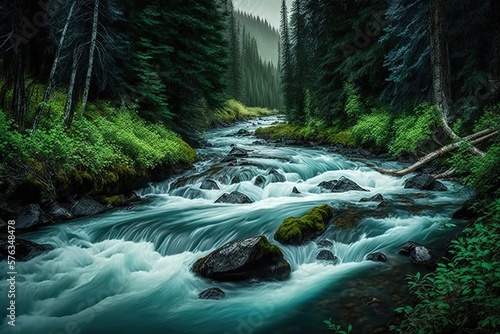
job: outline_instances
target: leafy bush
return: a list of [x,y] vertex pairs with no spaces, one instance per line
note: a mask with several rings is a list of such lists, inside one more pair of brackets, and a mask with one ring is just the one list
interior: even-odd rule
[[344,84],[344,90],[346,94],[347,98],[345,108],[345,112],[351,121],[355,121],[365,113],[365,109],[361,100],[358,89],[355,87],[354,83],[350,80]]
[[234,99],[232,99],[227,101],[225,107],[216,111],[210,120],[209,123],[210,126],[216,126],[228,124],[233,123],[239,120],[243,120],[276,114],[276,111],[272,111],[265,108],[255,107],[247,107],[240,102]]
[[396,310],[404,315],[403,320],[397,325],[391,326],[391,329],[399,333],[490,333],[497,332],[500,325],[500,259],[500,246],[498,242],[498,236],[500,232],[500,199],[497,198],[489,207],[488,211],[471,227],[466,230],[464,236],[452,242],[450,253],[454,255],[453,259],[447,263],[439,263],[435,272],[422,277],[420,274],[408,277],[409,291],[417,297],[418,303],[415,307],[409,306],[402,307]]
[[374,143],[377,147],[386,147],[387,144],[391,135],[392,117],[390,113],[382,109],[377,109],[370,114],[361,116],[359,120],[352,129],[352,134],[357,141],[364,144]]
[[437,121],[437,113],[435,107],[427,103],[423,103],[416,107],[412,114],[399,117],[394,122],[393,130],[394,132],[394,138],[389,145],[389,152],[394,155],[399,155],[403,153],[410,153],[415,152],[419,145],[430,137]]

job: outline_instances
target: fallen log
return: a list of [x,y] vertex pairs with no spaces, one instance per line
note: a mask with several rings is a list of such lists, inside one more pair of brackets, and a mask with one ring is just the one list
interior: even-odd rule
[[458,141],[452,144],[443,147],[431,153],[430,153],[414,164],[404,169],[400,170],[395,170],[377,169],[375,170],[382,174],[401,177],[411,173],[424,166],[437,158],[458,148],[463,144],[467,142],[471,145],[475,145],[479,143],[489,139],[497,135],[499,131],[485,130],[475,134],[465,137]]

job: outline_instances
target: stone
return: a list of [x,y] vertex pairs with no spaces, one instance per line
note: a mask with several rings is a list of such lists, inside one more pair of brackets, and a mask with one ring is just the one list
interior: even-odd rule
[[295,187],[293,187],[292,192],[292,194],[301,194],[301,192]]
[[291,270],[290,264],[285,260],[282,252],[277,246],[272,244],[263,236],[255,236],[227,243],[208,255],[196,261],[192,268],[193,272],[202,277],[220,281],[237,281],[254,279],[261,280],[283,280],[289,277]]
[[430,191],[447,191],[448,189],[444,184],[434,179],[431,175],[425,174],[419,174],[407,180],[404,188],[407,189],[427,190]]
[[84,198],[74,203],[71,209],[72,214],[76,217],[81,217],[95,215],[104,212],[106,209],[103,205],[92,199],[88,198]]
[[220,188],[214,180],[210,179],[205,179],[200,186],[200,189],[207,190],[220,190]]
[[198,295],[199,300],[200,299],[203,299],[220,300],[225,298],[225,293],[220,288],[214,287],[216,288],[212,288],[205,290]]
[[332,191],[337,182],[337,180],[333,180],[329,181],[324,181],[319,184],[318,187],[331,191]]
[[16,229],[28,229],[44,224],[48,223],[49,221],[44,212],[41,208],[39,204],[30,204],[20,208],[18,215],[16,219]]
[[333,187],[331,192],[336,193],[340,193],[350,191],[363,191],[367,192],[369,191],[361,187],[351,180],[343,176],[335,183]]
[[229,194],[227,193],[224,194],[215,201],[215,203],[219,203],[238,204],[249,204],[254,202],[249,198],[249,197],[244,194],[237,191],[235,191]]
[[274,169],[272,169],[268,172],[269,176],[269,182],[272,183],[279,183],[284,182],[286,181],[286,177],[278,171]]
[[257,186],[263,188],[266,182],[266,181],[265,177],[264,177],[260,175],[258,175],[255,180],[254,183]]
[[361,197],[360,202],[377,202],[381,203],[384,202],[384,199],[382,195],[381,194],[377,194],[369,198],[362,198]]
[[408,255],[416,248],[414,247],[420,246],[420,244],[414,241],[407,241],[401,248],[400,247],[399,254]]
[[319,241],[318,240],[317,245],[318,247],[322,247],[325,248],[333,246],[333,242],[329,241],[331,240],[324,239]]
[[49,214],[52,218],[53,220],[58,221],[68,220],[73,218],[74,217],[72,213],[57,202],[54,201],[49,204]]
[[434,263],[433,257],[427,248],[423,246],[417,246],[411,251],[410,256],[410,261],[415,264],[427,266],[432,266]]
[[367,260],[377,262],[387,262],[387,258],[386,255],[380,252],[375,252],[377,253],[372,253],[367,255]]
[[316,259],[316,260],[321,261],[329,261],[335,263],[339,262],[338,261],[338,257],[335,256],[331,251],[327,250],[322,250],[317,254]]
[[[53,249],[50,245],[43,245],[27,240],[16,238],[15,241],[15,251],[16,249],[15,257],[17,261],[25,261],[30,259],[42,253]],[[8,259],[8,247],[10,244],[8,239],[0,239],[0,261]]]

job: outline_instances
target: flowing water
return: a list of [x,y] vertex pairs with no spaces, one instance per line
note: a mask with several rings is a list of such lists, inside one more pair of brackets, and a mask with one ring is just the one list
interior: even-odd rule
[[[241,127],[251,132],[258,126],[265,126],[277,121],[275,116],[229,128],[213,130],[206,135],[211,147],[199,150],[200,163],[183,175],[140,190],[141,202],[126,209],[116,209],[97,216],[49,226],[23,236],[33,241],[52,245],[55,249],[24,263],[17,263],[16,328],[9,327],[4,316],[1,329],[9,333],[264,333],[326,333],[325,318],[343,325],[352,324],[356,333],[370,333],[391,319],[393,309],[408,302],[404,275],[427,269],[410,264],[409,258],[396,253],[403,243],[411,239],[425,244],[437,255],[443,255],[448,240],[462,227],[442,230],[441,226],[466,198],[467,193],[457,185],[445,181],[450,191],[437,193],[406,190],[403,179],[380,175],[372,167],[400,168],[396,162],[351,160],[320,147],[268,147],[252,136],[235,136]],[[196,260],[230,241],[254,235],[263,235],[281,248],[292,269],[291,278],[282,282],[217,283],[196,276],[189,270]],[[320,239],[330,239],[334,245],[320,247],[313,240],[302,246],[283,246],[274,240],[273,234],[286,217],[303,215],[308,209],[329,203],[350,227],[341,229],[331,225]],[[337,179],[344,175],[371,192],[328,193],[318,187],[319,182]],[[236,190],[247,194],[255,203],[241,205],[213,204],[220,195]],[[231,149],[231,143],[250,151],[250,158],[240,159],[238,164],[219,163]],[[219,301],[199,300],[197,294],[215,285],[226,292],[226,298]],[[320,249],[329,248],[341,261],[336,265],[318,263],[315,258]],[[382,209],[376,209],[377,203],[359,203],[360,198],[380,193],[392,204]],[[385,264],[366,261],[366,254],[383,251],[389,259]],[[216,180],[222,190],[200,190],[200,184],[207,177]],[[375,309],[365,302],[374,296],[383,303]],[[267,181],[259,187],[253,183],[260,174]],[[8,286],[3,275],[0,285],[3,296]],[[6,310],[8,301],[2,297],[0,308]],[[231,184],[236,175],[240,182]],[[295,186],[301,194],[292,193]]]

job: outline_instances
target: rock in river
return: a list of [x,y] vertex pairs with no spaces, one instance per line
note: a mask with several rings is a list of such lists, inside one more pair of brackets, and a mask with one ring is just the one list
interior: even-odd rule
[[331,262],[335,265],[338,261],[338,257],[334,255],[331,251],[327,250],[322,250],[317,254],[316,259],[316,260],[321,261],[326,261]]
[[377,202],[381,203],[384,202],[384,199],[382,195],[381,194],[377,194],[369,198],[362,198],[361,197],[360,202]]
[[440,182],[434,179],[431,175],[425,174],[421,174],[413,177],[406,181],[404,189],[409,189],[427,190],[432,191],[446,191],[448,190],[446,186]]
[[289,263],[284,259],[282,251],[276,246],[272,244],[263,236],[256,236],[234,241],[226,244],[204,257],[196,261],[192,268],[195,273],[205,278],[222,281],[236,281],[253,279],[266,280],[284,280],[290,275],[291,269]]
[[249,204],[254,202],[249,198],[249,197],[244,194],[237,191],[235,191],[231,193],[230,194],[226,193],[216,200],[215,203],[219,203],[238,204]]
[[[31,241],[18,238],[16,238],[15,243],[15,256],[16,260],[21,261],[28,260],[44,252],[52,249],[52,247],[48,245],[43,245],[35,243]],[[8,239],[0,239],[0,261],[7,260],[8,256],[8,246],[10,246]]]
[[216,288],[212,288],[205,290],[198,295],[198,298],[201,299],[205,299],[220,300],[225,298],[225,293],[220,288],[214,287]]
[[216,181],[215,181],[211,179],[205,179],[200,186],[200,189],[207,190],[220,190],[219,186],[217,185]]
[[365,189],[356,184],[355,182],[343,176],[335,183],[335,184],[332,188],[331,192],[338,193],[340,193],[350,191],[363,191],[367,192],[369,191]]
[[76,217],[88,216],[95,215],[101,213],[105,211],[105,207],[96,201],[94,200],[85,198],[76,202],[72,207],[71,210],[72,214]]
[[367,255],[367,260],[375,262],[387,262],[387,258],[386,255],[380,252],[375,252],[377,253],[372,253]]

